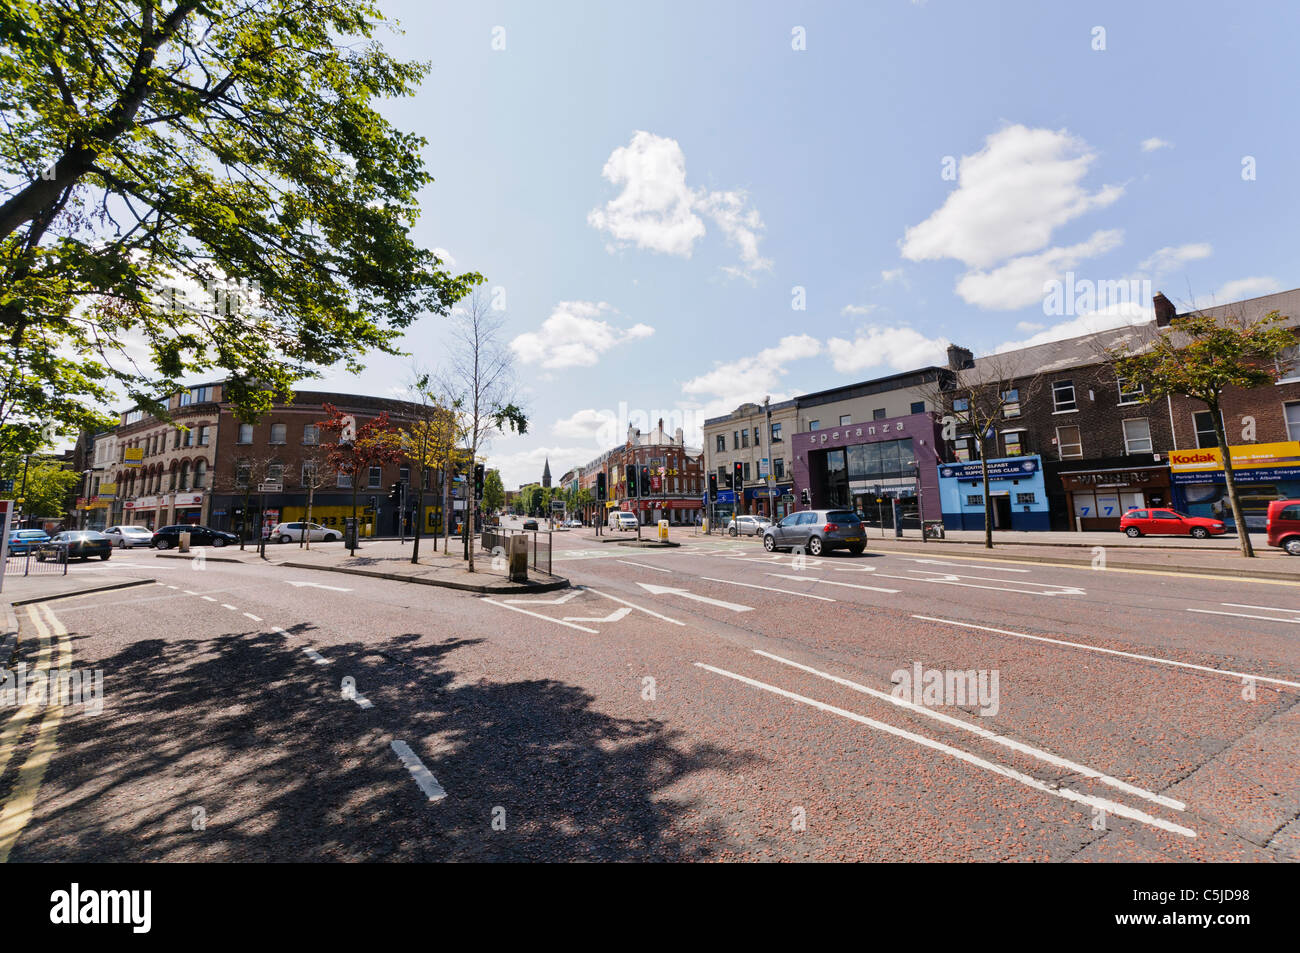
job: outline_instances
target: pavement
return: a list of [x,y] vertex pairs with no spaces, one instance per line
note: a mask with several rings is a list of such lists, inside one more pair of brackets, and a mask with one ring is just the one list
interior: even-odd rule
[[759,543],[685,533],[667,550],[597,546],[576,533],[555,539],[555,567],[573,587],[539,595],[486,595],[262,562],[176,561],[139,550],[114,559],[114,572],[152,580],[148,586],[19,606],[20,651],[35,666],[48,657],[104,678],[100,710],[83,698],[27,714],[28,729],[0,740],[0,857],[14,861],[527,860],[1300,861],[1300,592],[1277,576],[1207,578],[1171,570],[1055,565],[929,544],[923,554],[875,544],[863,556],[764,554]]

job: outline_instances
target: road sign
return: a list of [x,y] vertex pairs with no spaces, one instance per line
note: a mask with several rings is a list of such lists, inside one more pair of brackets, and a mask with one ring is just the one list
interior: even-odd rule
[[259,483],[258,488],[258,492],[263,493],[279,493],[283,491],[283,484],[280,482],[267,481]]
[[764,457],[759,460],[759,471],[758,475],[760,479],[764,479],[768,477],[769,473],[769,458]]
[[5,493],[12,492],[14,488],[14,481],[11,477],[10,479],[4,479],[0,480],[0,493]]

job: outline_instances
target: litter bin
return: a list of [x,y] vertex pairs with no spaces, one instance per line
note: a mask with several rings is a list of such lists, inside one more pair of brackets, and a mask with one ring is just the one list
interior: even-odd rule
[[669,537],[669,521],[665,519],[658,520],[658,539],[662,542],[667,542]]
[[519,533],[509,536],[508,561],[509,581],[514,582],[528,582],[528,539],[526,534]]
[[352,549],[356,548],[357,544],[357,524],[355,520],[349,518],[345,520],[344,535],[344,542],[345,548]]
[[187,553],[190,549],[190,544],[191,534],[187,531],[181,531],[178,535],[178,551],[182,553]]
[[945,539],[944,523],[940,520],[926,520],[923,525],[924,537],[932,539]]

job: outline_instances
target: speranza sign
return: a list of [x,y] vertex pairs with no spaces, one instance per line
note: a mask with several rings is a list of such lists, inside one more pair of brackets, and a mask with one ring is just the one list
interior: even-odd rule
[[[1242,469],[1300,467],[1300,441],[1229,446],[1233,470]],[[1168,453],[1171,472],[1178,473],[1217,471],[1223,469],[1222,456],[1218,448],[1199,448],[1192,450],[1175,450]]]

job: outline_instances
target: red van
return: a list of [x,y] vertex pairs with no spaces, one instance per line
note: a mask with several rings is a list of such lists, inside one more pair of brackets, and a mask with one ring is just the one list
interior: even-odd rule
[[1267,540],[1269,545],[1284,548],[1290,555],[1300,555],[1300,500],[1277,500],[1269,503],[1267,514]]

